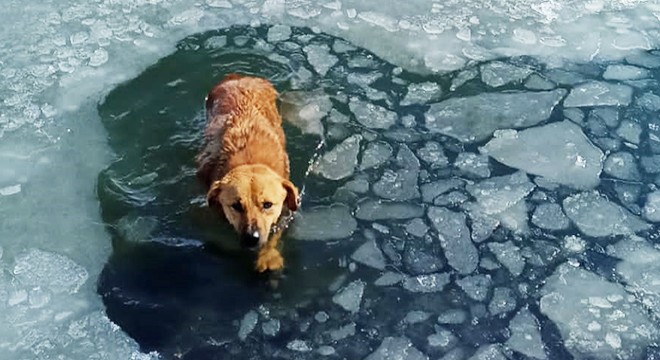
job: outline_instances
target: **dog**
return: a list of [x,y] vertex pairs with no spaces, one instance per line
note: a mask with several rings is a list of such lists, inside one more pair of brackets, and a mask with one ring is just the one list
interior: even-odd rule
[[255,77],[229,74],[209,92],[205,102],[207,123],[204,133],[204,145],[196,159],[198,177],[207,190],[207,202],[210,207],[222,213],[238,234],[242,247],[258,249],[255,269],[259,272],[281,270],[285,262],[276,246],[282,232],[280,230],[271,236],[271,231],[286,209],[292,212],[299,208],[299,190],[289,179],[289,159],[285,147],[285,136],[276,103],[277,92],[269,81]]

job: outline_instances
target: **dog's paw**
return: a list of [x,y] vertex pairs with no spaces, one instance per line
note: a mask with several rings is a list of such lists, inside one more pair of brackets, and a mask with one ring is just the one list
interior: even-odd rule
[[272,249],[260,252],[257,259],[255,268],[257,272],[274,271],[281,270],[284,264],[284,260],[278,250]]

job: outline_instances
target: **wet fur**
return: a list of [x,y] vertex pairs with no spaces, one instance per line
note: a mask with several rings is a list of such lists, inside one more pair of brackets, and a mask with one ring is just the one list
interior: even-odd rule
[[[204,134],[204,145],[197,157],[197,175],[208,191],[207,199],[210,206],[222,213],[240,235],[245,236],[258,231],[260,248],[256,265],[257,271],[278,270],[283,266],[283,260],[276,247],[280,234],[269,235],[272,227],[277,221],[285,207],[295,212],[298,205],[298,189],[289,181],[289,161],[285,146],[285,137],[282,127],[282,121],[276,106],[277,93],[270,83],[263,79],[232,74],[226,77],[209,92],[206,102],[207,125]],[[240,202],[243,211],[237,211],[231,206]],[[273,205],[267,209],[263,206],[268,201]]]

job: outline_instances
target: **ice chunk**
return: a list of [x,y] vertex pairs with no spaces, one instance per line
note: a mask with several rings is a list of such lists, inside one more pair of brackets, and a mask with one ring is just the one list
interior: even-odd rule
[[551,90],[555,88],[555,84],[541,76],[537,74],[532,74],[525,82],[524,86],[528,89],[533,90]]
[[257,324],[258,320],[258,314],[255,310],[251,310],[247,313],[246,313],[240,323],[240,327],[238,332],[238,336],[240,340],[244,341],[252,332],[255,328]]
[[332,298],[333,302],[341,307],[348,312],[355,313],[359,311],[365,286],[364,282],[360,280],[355,280],[342,289],[337,292]]
[[356,328],[356,324],[352,322],[348,324],[347,324],[336,329],[331,330],[329,333],[331,339],[336,342],[344,339],[351,336],[355,335]]
[[326,345],[322,345],[324,346],[320,346],[317,350],[318,354],[322,355],[323,356],[330,356],[335,354],[337,352],[336,351],[332,346]]
[[647,194],[646,202],[643,209],[643,217],[649,221],[656,222],[660,222],[660,191],[654,191]]
[[[564,340],[564,344],[575,358],[622,359],[636,359],[640,357],[648,345],[657,340],[660,334],[655,324],[648,319],[646,310],[629,297],[623,286],[613,283],[583,269],[562,263],[541,289],[542,296],[540,303],[541,312],[556,324]],[[620,346],[612,342],[610,338],[616,338]]]
[[427,312],[418,310],[414,310],[409,312],[408,312],[403,320],[404,323],[409,324],[414,324],[426,321],[430,318],[431,314]]
[[623,151],[612,153],[606,158],[603,168],[604,172],[616,178],[627,180],[640,180],[640,175],[637,166],[636,160],[633,155],[628,152]]
[[481,74],[481,78],[483,82],[492,87],[499,87],[514,82],[519,82],[521,81],[532,73],[532,69],[525,67],[520,67],[499,61],[493,61],[480,66]]
[[507,340],[506,345],[513,350],[532,358],[542,360],[547,359],[547,357],[544,343],[542,342],[539,323],[535,316],[531,313],[527,307],[523,307],[511,320],[509,326],[511,333],[511,337]]
[[333,66],[338,62],[338,58],[330,53],[330,49],[327,45],[323,44],[318,45],[314,44],[303,47],[303,49],[307,56],[309,62],[314,68],[316,72],[322,76],[325,76],[329,69]]
[[394,171],[387,169],[383,174],[379,180],[373,185],[372,189],[375,194],[382,198],[397,201],[403,201],[418,198],[420,195],[417,185],[419,170],[417,169],[401,169]]
[[633,144],[639,144],[642,131],[641,127],[638,123],[627,120],[623,120],[620,125],[616,132],[622,139]]
[[640,96],[636,101],[637,105],[648,111],[654,112],[656,111],[660,111],[660,96],[650,92],[647,92]]
[[628,292],[632,292],[644,306],[652,312],[656,318],[660,317],[660,250],[644,239],[637,236],[622,240],[614,245],[608,246],[607,251],[608,255],[616,257],[623,260],[616,265],[616,272],[622,277],[625,282]]
[[328,206],[320,206],[309,209],[304,208],[296,214],[289,233],[294,238],[304,240],[324,240],[341,239],[351,236],[357,227],[357,222],[352,216],[350,210],[347,206],[339,204]]
[[0,189],[0,195],[3,196],[8,196],[20,193],[21,191],[21,184],[18,184],[14,185],[8,186],[1,188]]
[[437,83],[431,82],[425,82],[421,83],[413,83],[408,87],[408,91],[404,99],[399,103],[403,106],[414,105],[422,105],[432,100],[436,100],[442,95],[442,91],[440,87]]
[[612,64],[607,66],[606,70],[603,75],[604,80],[633,80],[651,77],[648,70],[634,66],[628,65],[616,64]]
[[468,69],[460,71],[453,79],[450,87],[450,91],[454,91],[461,86],[467,82],[475,78],[479,75],[479,70],[475,67],[473,67]]
[[650,69],[656,68],[660,67],[660,56],[654,55],[650,53],[646,52],[636,52],[635,54],[629,55],[625,58],[627,62],[631,64],[641,66]]
[[397,220],[414,218],[423,215],[423,207],[417,204],[374,200],[370,199],[359,203],[355,213],[355,215],[358,219],[371,221],[380,220],[397,219]]
[[309,346],[307,342],[299,339],[294,339],[287,344],[287,349],[294,351],[301,352],[309,352],[313,349]]
[[420,275],[413,277],[407,277],[403,279],[403,288],[411,292],[418,293],[429,293],[442,291],[446,285],[450,283],[450,275],[447,273],[436,273],[432,274]]
[[434,199],[433,204],[439,206],[455,206],[463,203],[469,200],[468,196],[462,192],[458,191],[454,191],[447,194],[438,196]]
[[461,274],[468,274],[472,272],[476,269],[479,260],[478,251],[471,241],[469,230],[466,224],[466,218],[464,214],[455,212],[439,207],[430,207],[428,211],[427,215],[433,226],[438,233],[440,242],[449,265]]
[[516,233],[526,233],[528,230],[528,209],[526,201],[519,201],[509,207],[498,213],[489,215],[496,219],[506,228]]
[[593,81],[587,83],[581,84],[571,89],[569,94],[564,101],[564,106],[567,107],[606,106],[626,106],[631,103],[633,90],[630,86],[597,81]]
[[569,121],[563,121],[521,131],[505,130],[496,132],[495,137],[480,150],[508,166],[520,169],[529,173],[542,176],[554,182],[581,189],[593,188],[598,184],[604,156],[601,150],[594,146],[583,133],[580,127]]
[[444,152],[442,147],[439,143],[431,141],[425,143],[423,147],[422,147],[417,150],[417,154],[421,160],[427,164],[432,168],[436,168],[443,167],[448,165],[448,160]]
[[[423,219],[419,218],[415,218],[407,223],[405,228],[406,232],[414,236],[419,237],[423,237],[427,233],[429,228],[426,224]],[[660,207],[660,200],[658,204]]]
[[317,91],[299,91],[301,92],[292,91],[284,93],[280,98],[282,102],[281,108],[282,116],[287,122],[292,124],[298,128],[304,133],[317,135],[323,138],[324,134],[324,127],[321,121],[328,113],[332,108],[332,103],[328,95],[321,90]]
[[358,122],[368,128],[377,129],[387,129],[394,125],[397,119],[396,113],[378,105],[362,101],[352,96],[349,103],[349,107]]
[[532,223],[543,229],[550,230],[563,230],[569,228],[569,221],[562,211],[561,206],[557,204],[548,203],[544,203],[537,206],[532,216]]
[[503,243],[489,243],[488,247],[498,260],[502,264],[507,268],[512,275],[516,277],[521,275],[525,265],[525,261],[520,252],[520,248],[510,241]]
[[65,256],[36,249],[30,249],[16,256],[13,271],[14,276],[23,286],[40,287],[46,287],[55,294],[62,293],[72,294],[77,292],[80,288],[87,280],[89,275],[85,268],[84,268]]
[[361,135],[357,134],[349,137],[343,141],[321,157],[313,169],[314,172],[330,180],[339,180],[348,177],[352,175],[357,164],[357,159],[360,148]]
[[479,155],[474,153],[465,152],[459,154],[456,159],[454,164],[457,168],[463,172],[475,177],[480,178],[485,178],[490,177],[490,168],[489,164],[488,157],[483,155]]
[[513,311],[517,305],[515,297],[513,292],[510,288],[504,287],[498,287],[494,289],[493,294],[491,301],[488,306],[488,309],[491,315],[495,316],[501,314]]
[[404,275],[400,274],[401,273],[390,272],[386,272],[373,283],[377,286],[391,286],[396,284],[404,280]]
[[496,344],[486,345],[482,346],[477,350],[473,356],[467,360],[507,360],[507,358],[503,355],[501,350],[501,346]]
[[648,229],[649,225],[620,206],[599,195],[596,191],[579,193],[568,197],[563,201],[564,212],[579,229],[584,234],[588,236],[599,237],[618,235],[628,235]]
[[262,331],[264,335],[272,337],[276,336],[279,333],[280,329],[280,321],[277,319],[271,319],[262,323]]
[[404,337],[386,337],[375,351],[366,357],[365,360],[428,360],[428,357],[421,352],[416,348],[415,348],[410,340]]
[[437,322],[441,324],[461,324],[465,322],[468,318],[467,314],[464,310],[460,309],[452,309],[446,311],[438,316]]
[[380,270],[384,270],[386,264],[384,255],[380,249],[377,245],[374,240],[368,240],[361,246],[351,255],[351,259],[357,262],[376,269]]
[[420,188],[423,202],[432,203],[435,198],[439,195],[447,192],[454,189],[460,188],[464,186],[464,181],[457,178],[445,180],[439,180],[434,182],[422,184]]
[[392,157],[393,151],[392,147],[388,144],[384,142],[369,142],[366,147],[362,154],[360,166],[360,170],[364,170],[379,166],[385,163]]
[[533,126],[549,118],[554,108],[565,95],[566,91],[561,89],[544,92],[483,93],[475,96],[459,98],[452,98],[439,103],[432,104],[426,115],[426,127],[432,132],[440,133],[450,136],[467,143],[477,142],[487,139],[495,130],[510,128],[523,128]]
[[466,188],[477,201],[481,209],[485,214],[490,215],[499,213],[511,207],[526,197],[535,187],[526,174],[522,172],[517,172],[513,174],[497,177],[493,177],[475,184],[468,185]]
[[284,41],[289,39],[292,33],[291,27],[284,25],[275,25],[270,27],[267,34],[267,38],[268,42],[275,42]]
[[436,326],[436,333],[432,334],[427,337],[427,341],[430,347],[434,347],[449,348],[454,347],[458,339],[448,330],[444,330]]
[[487,298],[492,282],[490,275],[473,275],[475,276],[470,276],[457,280],[456,283],[469,297],[476,301],[483,301]]
[[441,258],[435,254],[432,247],[423,242],[417,241],[408,241],[405,246],[402,258],[406,271],[410,274],[416,275],[433,273],[439,271],[444,265],[444,264]]

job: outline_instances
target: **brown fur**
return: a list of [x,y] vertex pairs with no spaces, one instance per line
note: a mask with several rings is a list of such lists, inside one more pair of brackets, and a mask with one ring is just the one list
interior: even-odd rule
[[[281,215],[285,205],[292,211],[298,210],[298,190],[289,179],[289,161],[285,146],[285,137],[282,127],[282,121],[276,106],[276,91],[267,80],[232,74],[227,76],[209,92],[206,102],[207,124],[204,135],[204,147],[197,157],[197,175],[208,189],[207,198],[209,205],[222,213],[240,235],[247,236],[258,234],[259,253],[256,266],[258,271],[277,270],[283,266],[283,260],[276,247],[280,234],[275,234],[269,238],[271,229]],[[266,203],[273,204],[267,209]]]

